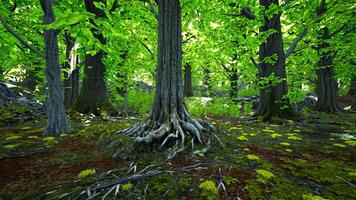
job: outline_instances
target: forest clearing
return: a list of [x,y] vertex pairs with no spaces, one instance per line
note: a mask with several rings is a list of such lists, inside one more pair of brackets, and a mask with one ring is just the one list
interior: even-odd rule
[[0,0],[0,199],[170,199],[299,200],[356,200],[356,117],[355,12],[356,2],[352,0],[341,1],[325,0],[209,0],[132,0],[128,1],[108,0]]

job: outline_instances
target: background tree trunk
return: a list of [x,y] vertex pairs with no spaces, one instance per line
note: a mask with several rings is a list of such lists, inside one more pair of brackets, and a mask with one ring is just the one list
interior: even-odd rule
[[231,73],[233,73],[229,75],[230,83],[230,98],[235,102],[237,102],[239,86],[238,85],[239,73],[238,75],[237,69],[233,69],[235,68],[231,69]]
[[[94,55],[86,54],[84,62],[84,78],[80,92],[75,104],[74,109],[82,113],[92,113],[99,116],[102,110],[110,110],[111,106],[108,99],[108,93],[107,88],[105,84],[105,66],[102,60],[104,55],[104,51],[100,50]],[[94,2],[100,2],[100,0],[85,0],[85,4],[87,11],[96,15],[96,17],[106,17],[105,13],[100,9],[95,7]],[[96,30],[92,29],[93,34],[101,43],[105,45],[106,41],[104,37],[101,33],[96,32]]]
[[65,96],[64,101],[65,107],[68,108],[74,104],[79,92],[79,70],[76,66],[78,62],[78,56],[76,52],[77,48],[74,38],[73,38],[68,34],[70,33],[65,33],[66,53],[66,62],[63,67],[67,70],[64,71],[64,92]]
[[210,96],[212,91],[210,70],[206,67],[203,67],[203,80],[202,87],[201,96],[205,97],[209,97]]
[[[44,29],[45,50],[46,70],[46,74],[49,96],[47,102],[47,111],[48,121],[46,129],[43,135],[50,136],[54,136],[65,133],[68,133],[70,130],[69,124],[65,113],[64,104],[64,94],[61,79],[61,73],[59,61],[59,54],[57,38],[58,32],[57,30],[50,30]],[[43,20],[43,24],[50,24],[54,22],[55,18],[54,13],[52,7],[54,1],[50,0],[41,0],[40,2],[44,15]]]
[[103,52],[98,52],[93,56],[87,54],[84,61],[84,73],[85,77],[83,81],[79,96],[78,97],[75,104],[75,110],[82,113],[92,113],[96,115],[100,115],[101,111],[107,109],[110,105],[108,99],[108,94],[104,78],[105,71],[105,67],[102,62]]
[[193,95],[192,79],[191,74],[191,66],[189,63],[185,65],[184,74],[184,96],[187,97],[192,97]]
[[350,88],[348,92],[348,95],[352,95],[350,96],[356,95],[356,76],[354,75],[353,75],[350,82]]
[[[272,34],[268,37],[267,41],[260,45],[259,50],[259,55],[260,65],[261,71],[259,75],[262,78],[268,77],[274,73],[278,78],[284,79],[278,85],[274,86],[268,86],[260,89],[260,98],[259,105],[255,113],[255,116],[263,116],[263,121],[268,121],[272,118],[285,118],[292,117],[294,113],[291,107],[288,102],[281,98],[288,92],[287,87],[285,65],[285,60],[280,18],[281,14],[276,14],[270,19],[265,15],[264,21],[264,25],[260,28],[260,32],[265,32],[274,29],[276,32]],[[260,0],[260,5],[264,6],[266,10],[267,9],[274,4],[279,6],[279,0]],[[272,55],[278,56],[274,64],[268,63],[264,60],[268,57],[274,56]]]
[[[338,86],[334,76],[333,56],[333,52],[328,51],[327,48],[331,46],[328,41],[331,38],[329,30],[326,26],[321,31],[320,36],[321,44],[317,45],[318,54],[320,58],[316,71],[318,79],[317,82],[317,88],[316,92],[318,99],[316,106],[316,111],[323,112],[338,112],[342,110],[337,101],[337,96]],[[318,9],[318,15],[322,16],[327,10],[326,4],[324,0],[322,0],[320,7]]]

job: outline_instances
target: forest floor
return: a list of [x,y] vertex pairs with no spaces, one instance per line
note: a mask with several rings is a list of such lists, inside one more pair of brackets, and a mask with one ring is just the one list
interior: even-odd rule
[[[132,140],[124,136],[118,138],[117,158],[112,156],[112,152],[105,150],[107,136],[118,130],[122,129],[142,120],[142,117],[109,118],[85,116],[76,114],[71,117],[72,133],[55,138],[42,136],[45,124],[45,117],[39,117],[20,124],[2,125],[0,129],[0,199],[75,199],[87,199],[89,194],[93,195],[93,188],[113,182],[123,177],[131,177],[149,165],[140,175],[159,170],[163,173],[121,184],[119,193],[116,186],[106,188],[98,191],[109,194],[106,199],[113,199],[114,195],[119,199],[262,199],[335,199],[339,200],[356,199],[356,114],[346,113],[335,115],[310,113],[303,116],[304,121],[294,122],[290,121],[280,124],[268,124],[241,118],[230,119],[222,117],[205,118],[218,129],[217,135],[226,147],[215,146],[209,152],[192,156],[191,151],[185,151],[172,160],[165,162],[165,151],[136,152],[132,145]],[[2,109],[0,122],[13,117],[11,113],[6,113]],[[22,113],[17,110],[17,115]]]

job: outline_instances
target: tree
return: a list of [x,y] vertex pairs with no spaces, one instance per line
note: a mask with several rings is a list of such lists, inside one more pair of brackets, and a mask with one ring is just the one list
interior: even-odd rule
[[[58,44],[57,40],[58,30],[49,29],[51,30],[44,29],[45,50],[46,70],[46,74],[48,90],[47,111],[48,121],[46,129],[43,135],[50,136],[54,136],[65,133],[68,133],[70,130],[69,124],[65,113],[64,104],[64,94],[61,79],[61,71],[59,61],[59,55]],[[55,21],[55,17],[52,6],[53,6],[54,2],[53,0],[40,0],[42,10],[44,14],[43,19],[43,24],[46,25],[53,23]]]
[[[75,104],[74,108],[79,112],[84,113],[92,113],[96,115],[100,115],[101,110],[110,110],[111,106],[108,99],[108,93],[107,88],[105,84],[105,74],[106,68],[103,62],[103,58],[106,53],[101,49],[93,54],[86,54],[84,61],[84,78],[80,92]],[[95,3],[102,2],[99,0],[85,0],[85,4],[87,11],[95,15],[96,18],[106,18],[105,12],[97,7],[96,7]],[[93,20],[90,20],[94,27],[90,30],[94,36],[102,45],[106,45],[106,39],[100,31],[95,30],[95,28],[98,28]],[[114,3],[112,10],[114,10],[118,3]]]
[[[254,115],[257,116],[263,116],[265,122],[273,119],[271,118],[289,118],[294,116],[295,114],[286,97],[288,90],[286,75],[286,58],[291,55],[298,43],[306,34],[306,27],[301,35],[297,37],[295,41],[291,44],[286,53],[284,53],[284,47],[281,27],[281,11],[278,10],[279,5],[279,0],[260,0],[260,5],[264,6],[265,12],[264,19],[264,23],[260,28],[260,33],[270,32],[266,41],[261,44],[259,48],[259,63],[254,62],[259,70],[259,76],[261,80],[267,82],[266,85],[261,85],[259,105]],[[267,10],[277,9],[272,16],[269,16]]]
[[[318,99],[316,106],[316,110],[320,112],[338,112],[342,110],[337,101],[337,96],[338,86],[336,81],[334,77],[335,76],[334,69],[333,61],[334,57],[334,53],[328,49],[330,46],[329,40],[332,38],[333,33],[330,33],[329,27],[325,26],[319,32],[319,36],[320,44],[318,44],[316,48],[320,59],[317,64],[316,75],[317,73],[317,88],[316,92]],[[320,6],[317,10],[317,14],[319,18],[327,12],[327,6],[325,0],[321,0]]]
[[181,9],[179,0],[158,0],[158,19],[159,23],[158,34],[158,61],[156,79],[156,88],[154,100],[150,114],[148,118],[145,122],[137,124],[117,133],[129,135],[136,138],[136,143],[141,143],[149,145],[160,144],[161,147],[172,144],[172,141],[181,142],[181,147],[172,152],[174,156],[178,152],[183,150],[185,141],[188,134],[192,136],[194,142],[201,144],[204,140],[201,135],[202,132],[213,128],[207,122],[197,119],[192,118],[189,114],[185,106],[184,102],[182,82],[182,41],[181,18]]

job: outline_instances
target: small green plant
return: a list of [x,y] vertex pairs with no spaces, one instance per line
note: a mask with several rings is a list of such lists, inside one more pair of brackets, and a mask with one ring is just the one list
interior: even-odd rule
[[274,174],[271,172],[263,169],[260,169],[256,170],[256,172],[257,173],[259,178],[258,179],[260,182],[265,183],[274,177]]
[[230,176],[223,176],[223,182],[227,185],[231,185],[239,182],[238,179],[235,178]]
[[84,179],[93,175],[97,172],[96,171],[95,169],[87,169],[82,171],[78,174],[78,178],[80,179]]
[[41,140],[44,141],[44,146],[47,148],[51,148],[55,146],[58,142],[55,137],[46,137]]
[[127,191],[133,188],[133,185],[130,183],[125,183],[127,184],[123,184],[121,187],[122,191]]
[[290,146],[290,143],[286,142],[282,142],[281,144],[280,142],[280,145],[285,146]]
[[303,195],[303,200],[327,200],[324,198],[319,196],[315,196],[311,194],[306,194],[308,195]]
[[9,145],[4,145],[4,148],[7,149],[13,149],[19,146],[19,144],[7,144]]
[[246,156],[248,160],[250,160],[259,161],[260,159],[258,156],[250,154],[249,154]]
[[237,140],[243,141],[247,141],[248,139],[248,138],[242,135],[240,136],[239,137],[238,135]]
[[218,198],[218,191],[215,182],[210,180],[203,181],[205,182],[200,183],[199,187],[202,193],[201,192],[201,196],[207,198],[209,200],[213,200]]
[[16,140],[21,138],[21,136],[17,135],[11,135],[7,137],[4,139],[8,141],[9,140]]

